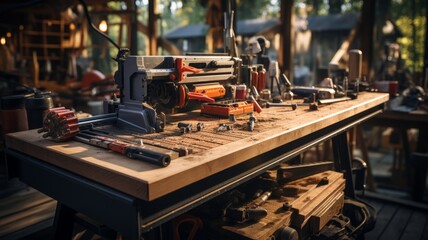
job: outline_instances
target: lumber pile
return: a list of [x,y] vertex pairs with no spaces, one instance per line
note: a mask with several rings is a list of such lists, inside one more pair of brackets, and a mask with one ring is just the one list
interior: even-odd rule
[[271,236],[275,235],[278,230],[285,226],[291,227],[297,231],[301,240],[320,231],[331,218],[341,212],[344,202],[344,196],[345,180],[342,173],[331,171],[326,171],[286,183],[280,187],[280,194],[274,194],[261,206],[268,211],[267,216],[256,222],[247,222],[228,225],[223,226],[223,229],[229,232],[248,239],[271,239]]

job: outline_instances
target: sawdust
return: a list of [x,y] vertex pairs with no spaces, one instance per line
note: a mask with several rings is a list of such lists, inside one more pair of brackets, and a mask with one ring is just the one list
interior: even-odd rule
[[[233,123],[229,119],[206,115],[201,115],[199,111],[193,111],[185,113],[181,113],[167,116],[167,121],[164,132],[148,134],[141,134],[128,132],[116,129],[116,133],[123,139],[136,140],[143,139],[144,144],[151,145],[181,152],[185,149],[189,152],[197,153],[243,139],[247,139],[252,142],[259,141],[260,137],[270,134],[277,129],[282,131],[290,129],[289,124],[294,124],[299,121],[321,118],[329,111],[333,111],[337,105],[319,105],[319,111],[310,110],[305,106],[299,106],[295,111],[286,107],[264,108],[261,113],[252,113],[256,119],[253,131],[248,130],[248,124],[251,114],[236,115]],[[177,126],[179,122],[192,125],[192,131],[188,133],[183,134],[181,129]],[[204,127],[201,131],[196,131],[196,124],[203,123]],[[220,124],[225,124],[233,129],[219,129]],[[309,118],[301,117],[307,115]]]

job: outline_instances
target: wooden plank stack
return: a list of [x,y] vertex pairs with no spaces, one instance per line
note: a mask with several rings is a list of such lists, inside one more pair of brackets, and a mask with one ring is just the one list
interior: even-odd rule
[[268,215],[257,222],[248,222],[225,226],[223,226],[223,229],[248,239],[269,239],[281,227],[288,226],[296,230],[299,234],[301,239],[319,232],[332,217],[340,213],[343,207],[344,201],[344,196],[345,180],[342,173],[331,171],[327,171],[316,174],[287,183],[282,186],[282,196],[271,197],[261,206],[268,211]]

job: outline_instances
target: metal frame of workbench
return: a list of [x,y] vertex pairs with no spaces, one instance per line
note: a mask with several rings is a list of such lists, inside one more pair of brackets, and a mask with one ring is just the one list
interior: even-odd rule
[[8,158],[9,168],[12,176],[17,176],[24,182],[38,190],[57,200],[58,204],[54,224],[55,232],[53,236],[57,239],[70,239],[72,234],[75,213],[81,213],[132,239],[139,239],[142,234],[146,234],[170,220],[245,182],[258,176],[266,171],[294,158],[304,151],[329,139],[333,141],[333,153],[336,170],[345,172],[346,184],[345,195],[351,198],[355,197],[353,181],[351,171],[351,159],[346,132],[349,129],[383,111],[383,103],[302,137],[296,140],[227,169],[152,201],[144,201],[58,167],[12,149],[6,148],[5,152]]

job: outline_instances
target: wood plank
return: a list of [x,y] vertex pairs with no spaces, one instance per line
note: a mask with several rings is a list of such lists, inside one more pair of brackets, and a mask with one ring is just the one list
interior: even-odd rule
[[[295,212],[303,217],[302,221],[308,217],[322,202],[332,194],[339,191],[342,191],[344,187],[344,183],[343,174],[331,171],[326,171],[326,172],[308,177],[301,180],[297,180],[290,183],[291,187],[295,183],[303,182],[307,182],[312,183],[313,187],[300,196],[292,203],[292,207]],[[328,184],[320,185],[319,184],[322,178],[328,178]]]
[[33,208],[35,206],[43,204],[52,200],[51,198],[33,189],[28,190],[24,190],[12,195],[5,198],[1,199],[0,204],[0,226],[2,222],[2,219],[19,212],[22,211]]
[[312,230],[312,232],[316,233],[320,231],[327,223],[334,216],[340,213],[343,208],[344,202],[344,194],[342,190],[340,193],[332,196],[331,198],[327,199],[323,205],[325,205],[321,211],[319,211],[315,212],[313,216],[310,219],[310,226]]
[[[340,179],[341,181],[338,180],[337,186],[325,187],[327,188],[317,187],[316,189],[307,191],[307,193],[314,193],[312,194],[307,194],[298,198],[293,204],[293,209],[296,215],[292,220],[292,226],[297,227],[295,228],[301,229],[310,219],[314,215],[318,214],[322,215],[318,209],[328,207],[324,204],[330,204],[327,200],[327,203],[324,199],[335,198],[343,191],[345,187],[344,180]],[[325,224],[324,217],[321,221],[316,221],[313,223],[319,225],[313,228],[320,228],[319,224]],[[299,204],[304,203],[305,205],[300,208],[294,207],[296,201]],[[330,185],[335,185],[334,183]]]
[[387,240],[391,240],[400,239],[400,237],[402,233],[407,225],[412,213],[412,210],[405,208],[399,208],[398,210],[391,220],[388,226],[382,234],[380,238],[381,239]]
[[[338,213],[343,206],[344,195],[342,186],[343,174],[332,171],[327,171],[307,177],[282,185],[282,190],[283,196],[273,196],[260,206],[268,211],[267,216],[256,222],[249,222],[232,224],[224,226],[222,228],[243,237],[250,239],[268,239],[275,231],[284,226],[290,226],[298,231],[304,231],[304,235],[310,235],[319,231],[332,216]],[[332,181],[326,185],[317,187],[319,180],[326,176],[333,180],[335,177],[337,182],[342,184],[338,186]],[[320,204],[317,198],[310,194],[316,190],[321,189],[323,193],[320,198],[325,198],[325,196],[330,196],[327,200]],[[303,193],[295,195],[286,192],[294,188],[300,188]],[[286,210],[283,206],[285,202],[291,203],[291,210]],[[307,221],[311,226],[303,228]],[[300,226],[295,226],[297,221]],[[299,215],[303,212],[305,216]],[[315,218],[312,222],[313,215]]]
[[391,221],[395,214],[398,209],[398,206],[396,205],[389,204],[385,204],[379,212],[377,218],[375,228],[371,231],[366,234],[365,233],[365,238],[369,240],[370,239],[379,239],[382,234],[388,226],[389,222]]
[[263,208],[264,208],[268,211],[268,215],[257,222],[248,222],[240,224],[228,226],[227,225],[222,228],[236,234],[243,236],[247,238],[256,240],[261,239],[266,239],[270,236],[273,235],[276,230],[282,226],[288,226],[290,222],[291,212],[283,210],[282,206],[284,202],[278,199],[270,199],[263,204]]
[[45,220],[53,217],[55,212],[56,201],[52,199],[51,200],[42,204],[38,205],[26,210],[13,215],[7,218],[1,219],[0,224],[0,236],[6,235],[23,228],[31,225]]
[[404,230],[402,234],[400,239],[404,240],[413,239],[421,239],[423,235],[425,226],[427,224],[427,220],[428,216],[426,212],[423,212],[413,211],[409,221]]
[[[246,161],[254,157],[300,138],[321,129],[349,118],[368,109],[381,105],[389,99],[389,95],[382,93],[361,93],[356,100],[341,102],[330,105],[319,106],[319,111],[309,111],[305,108],[299,108],[293,111],[276,108],[263,109],[262,113],[256,114],[257,120],[254,132],[249,132],[240,128],[235,128],[231,131],[218,133],[215,130],[219,123],[228,122],[228,120],[204,117],[197,112],[191,112],[168,118],[167,131],[177,131],[177,122],[183,120],[197,122],[204,122],[206,127],[203,131],[212,134],[231,138],[235,136],[237,140],[217,146],[208,144],[196,154],[176,158],[167,168],[162,168],[146,163],[129,159],[119,154],[114,154],[80,143],[72,141],[57,143],[44,139],[34,130],[9,134],[6,138],[7,147],[20,151],[52,164],[124,192],[144,200],[152,200],[160,197],[219,172]],[[176,137],[167,143],[178,147],[191,144],[185,135]],[[248,116],[243,116],[235,123],[244,126],[248,120]]]

